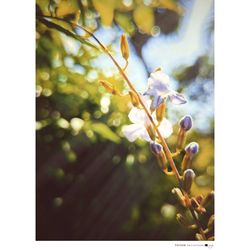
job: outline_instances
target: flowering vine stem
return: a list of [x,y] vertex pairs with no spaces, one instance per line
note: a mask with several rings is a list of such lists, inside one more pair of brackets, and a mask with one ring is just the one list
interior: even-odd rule
[[[143,101],[140,95],[135,88],[132,83],[127,76],[125,72],[124,72],[129,62],[126,59],[126,65],[123,69],[119,64],[105,45],[103,45],[101,41],[90,31],[84,27],[81,26],[74,22],[69,21],[59,17],[53,16],[41,15],[37,15],[37,18],[41,20],[48,19],[53,19],[64,22],[70,25],[75,28],[78,27],[84,31],[96,41],[104,52],[108,55],[115,65],[131,90],[136,96],[140,104],[144,110],[153,127],[155,131],[158,136],[170,165],[173,172],[179,183],[180,189],[182,193],[186,199],[187,206],[190,211],[193,218],[198,229],[204,240],[206,240],[206,237],[204,231],[197,215],[194,209],[191,204],[189,194],[181,187],[182,177],[179,172],[177,168],[173,159],[173,155],[170,150],[166,142],[158,128],[150,112]],[[83,41],[77,36],[75,38],[81,42]],[[167,170],[163,171],[166,175],[169,173]],[[64,33],[70,32],[66,28]],[[100,49],[94,45],[89,44],[93,47]],[[56,25],[58,24],[50,23],[52,25]],[[61,29],[63,29],[61,26],[60,25]]]

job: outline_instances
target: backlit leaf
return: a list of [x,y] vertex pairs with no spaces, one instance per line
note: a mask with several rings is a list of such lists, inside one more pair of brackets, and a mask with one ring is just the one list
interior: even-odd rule
[[99,13],[101,17],[101,22],[102,20],[103,25],[110,26],[112,23],[114,14],[115,0],[93,0],[93,4],[95,8]]
[[135,10],[134,9],[133,17],[134,15],[134,20],[139,29],[140,29],[146,33],[149,34],[151,33],[151,30],[154,25],[154,16],[153,9],[147,6],[140,4],[142,5],[137,6]]
[[76,5],[75,7],[72,2],[73,1],[67,1],[63,0],[65,1],[61,1],[56,10],[56,15],[59,17],[67,15],[72,14],[77,11]]
[[117,13],[115,16],[115,20],[121,27],[124,31],[130,34],[133,34],[134,30],[135,32],[135,27],[130,18],[127,14],[125,14]]
[[120,137],[109,128],[106,124],[100,123],[94,123],[96,124],[92,124],[91,129],[92,127],[92,130],[99,134],[104,138],[114,142],[117,143],[121,142],[120,141]]

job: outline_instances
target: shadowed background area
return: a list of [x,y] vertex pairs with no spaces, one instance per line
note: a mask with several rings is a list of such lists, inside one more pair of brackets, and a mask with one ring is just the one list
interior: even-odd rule
[[[121,132],[122,125],[129,124],[128,114],[131,107],[127,96],[122,98],[108,94],[98,82],[99,78],[107,80],[126,93],[127,87],[108,57],[95,49],[81,44],[75,40],[37,21],[36,25],[36,129],[37,133],[36,142],[36,240],[193,240],[195,231],[188,230],[177,223],[175,217],[177,212],[185,212],[171,192],[172,188],[178,185],[174,177],[167,177],[161,171],[146,142],[140,141],[133,143],[128,142]],[[178,129],[178,120],[185,114],[191,114],[194,119],[194,127],[188,135],[187,142],[196,141],[200,144],[200,151],[192,165],[197,177],[192,188],[192,195],[205,195],[213,189],[214,181],[214,169],[213,74],[213,2],[200,0],[189,1],[159,0],[104,0],[73,0],[69,1],[59,0],[43,1],[37,0],[37,10],[45,15],[55,14],[68,20],[73,20],[77,11],[81,10],[80,24],[87,27],[112,50],[115,57],[124,66],[124,62],[119,51],[119,37],[124,31],[128,35],[131,55],[127,73],[139,91],[145,91],[149,73],[161,65],[164,72],[170,75],[172,87],[186,95],[188,103],[182,106],[168,106],[167,117],[174,125],[174,133],[168,140],[171,150],[175,150],[176,136]],[[209,205],[207,215],[202,216],[202,224],[206,224],[209,217],[213,212],[213,204]],[[179,167],[183,155],[175,160]],[[80,29],[75,29],[78,34],[83,35]]]

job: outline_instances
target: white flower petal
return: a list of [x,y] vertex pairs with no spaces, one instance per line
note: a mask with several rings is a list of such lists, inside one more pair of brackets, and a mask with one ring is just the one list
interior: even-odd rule
[[140,138],[149,142],[152,141],[148,134],[148,133],[145,127],[143,127],[145,128],[140,131],[141,133],[140,134]]
[[161,71],[158,71],[154,72],[150,74],[150,78],[151,78],[153,82],[157,82],[158,81],[162,82],[162,84],[169,85],[169,80],[170,82],[169,76],[164,73]]
[[185,104],[187,101],[184,96],[184,95],[179,93],[175,91],[171,91],[171,94],[169,94],[169,98],[172,103],[177,105],[181,104]]
[[[139,123],[143,124],[145,119],[146,115],[145,111],[142,109],[138,109],[140,108],[133,107],[130,111],[128,116],[131,122],[136,124]],[[140,95],[142,101],[147,108],[149,108],[151,102],[150,97],[142,95]]]
[[161,71],[157,71],[152,73],[151,73],[149,78],[148,79],[148,90],[146,93],[149,95],[153,96],[158,95],[162,95],[162,97],[166,97],[170,92],[169,82],[170,80],[168,76]]
[[164,117],[159,127],[159,130],[163,137],[166,138],[170,136],[173,132],[172,124],[165,118]]
[[144,96],[153,96],[157,94],[155,89],[153,88],[148,88],[146,92],[145,91]]
[[122,131],[125,136],[130,142],[134,142],[137,138],[143,139],[147,141],[149,141],[151,140],[144,125],[140,124],[130,124],[132,125],[127,125],[123,126]]
[[146,115],[144,110],[136,108],[137,107],[133,107],[129,113],[128,118],[129,116],[130,121],[135,124],[144,124],[145,116]]
[[152,73],[151,73],[149,78],[148,81],[148,89],[145,93],[145,95],[149,95],[149,96],[153,97],[151,108],[152,109],[154,110],[155,105],[157,107],[159,102],[157,98],[160,96],[163,98],[169,97],[170,101],[174,104],[183,104],[187,102],[184,96],[184,95],[172,90],[169,85],[170,80],[168,76],[161,71],[157,71]]
[[141,124],[130,124],[132,125],[127,125],[123,126],[122,131],[122,132],[125,136],[130,142],[134,142],[136,139],[140,137],[141,133],[140,129],[141,131],[143,127]]
[[148,80],[148,87],[153,89],[153,87],[155,80],[153,78],[149,77]]
[[140,95],[141,99],[146,106],[149,107],[150,105],[151,100],[149,96],[147,95]]

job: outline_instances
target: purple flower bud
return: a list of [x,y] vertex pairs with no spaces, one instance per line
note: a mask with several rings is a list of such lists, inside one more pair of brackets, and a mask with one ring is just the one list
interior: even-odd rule
[[158,143],[154,142],[151,142],[150,144],[150,148],[153,153],[156,154],[156,155],[161,153],[162,149],[162,145]]
[[188,169],[184,171],[183,176],[183,188],[186,192],[190,192],[191,187],[193,182],[193,180],[195,176],[195,174],[193,170],[192,169]]
[[180,121],[179,124],[182,129],[186,131],[190,130],[192,127],[192,117],[188,115],[184,116]]
[[199,149],[199,147],[198,143],[194,142],[191,142],[191,143],[187,145],[185,149],[186,153],[192,155],[192,156],[198,153]]

